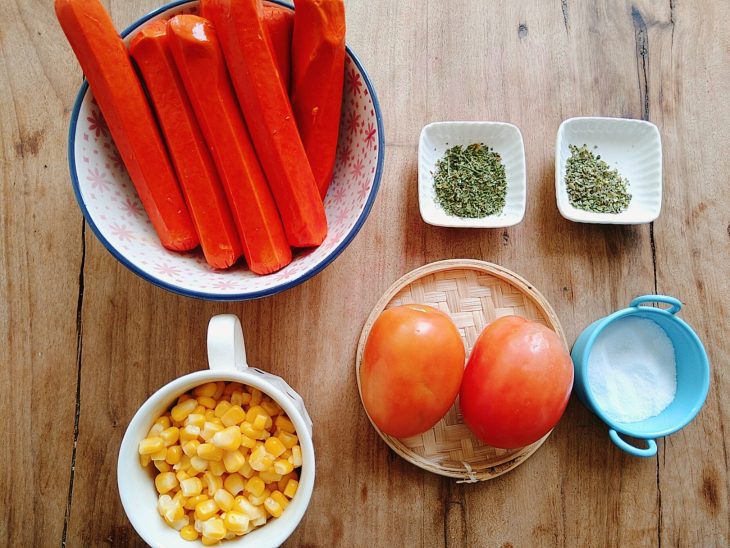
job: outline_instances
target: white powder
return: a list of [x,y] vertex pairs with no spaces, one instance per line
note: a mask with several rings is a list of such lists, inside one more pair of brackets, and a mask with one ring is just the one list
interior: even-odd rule
[[600,333],[595,341],[588,360],[587,375],[588,384],[597,404],[608,417],[614,421],[627,423],[641,421],[659,414],[673,401],[676,393],[676,363],[673,345],[663,329],[651,320],[633,317],[625,317],[613,322]]

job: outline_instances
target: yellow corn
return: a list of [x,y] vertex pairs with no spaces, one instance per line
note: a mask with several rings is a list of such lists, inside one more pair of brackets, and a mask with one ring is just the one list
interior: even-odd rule
[[273,483],[277,483],[282,477],[282,475],[270,470],[264,470],[259,473],[258,477],[262,480],[267,484]]
[[264,504],[265,499],[269,497],[271,493],[269,489],[265,489],[263,493],[259,496],[254,495],[250,493],[247,496],[249,501],[256,506],[260,506]]
[[193,497],[201,494],[203,486],[201,480],[197,477],[191,477],[180,482],[180,489],[184,497]]
[[197,406],[197,401],[193,399],[188,399],[184,401],[173,407],[170,413],[173,420],[180,422],[184,421],[187,417]]
[[143,438],[139,444],[139,455],[151,455],[157,453],[161,450],[165,448],[163,440],[159,437]]
[[216,400],[210,397],[209,397],[202,396],[197,398],[197,400],[198,404],[207,409],[215,409],[217,402]]
[[159,436],[163,441],[166,448],[174,444],[178,441],[180,433],[179,429],[175,427],[170,427],[160,432]]
[[268,497],[264,502],[264,507],[272,516],[277,518],[281,516],[283,512],[283,509],[279,503],[271,497]]
[[200,427],[192,424],[188,424],[180,430],[180,441],[183,445],[187,441],[193,440],[197,440],[200,435]]
[[243,513],[234,511],[227,511],[226,516],[224,520],[224,524],[227,530],[232,532],[239,536],[245,534],[249,526],[249,519]]
[[[244,421],[240,426],[241,431],[244,437],[242,439],[242,444],[250,448],[253,448],[255,444],[255,440],[261,435],[261,431],[253,428],[253,426],[249,421]],[[246,440],[247,437],[250,441]]]
[[166,453],[165,462],[170,465],[174,465],[180,462],[183,453],[182,449],[180,445],[174,445],[167,448]]
[[151,459],[150,455],[140,455],[140,463],[143,468],[148,466],[150,464],[151,460]]
[[201,413],[191,413],[187,418],[185,422],[187,426],[196,426],[199,428],[203,428],[206,418],[205,413],[205,409],[203,408]]
[[290,479],[297,479],[297,476],[295,472],[290,473],[282,476],[282,478],[277,484],[279,491],[283,492],[284,491],[287,484]]
[[273,459],[266,451],[263,445],[259,445],[254,449],[253,449],[248,460],[249,463],[254,470],[260,472],[266,470],[273,465]]
[[197,398],[198,397],[212,397],[215,393],[217,389],[217,386],[215,382],[210,382],[205,384],[198,386],[192,390],[192,395]]
[[209,461],[208,468],[214,475],[218,476],[222,476],[225,472],[225,466],[222,461]]
[[298,437],[294,434],[282,430],[277,433],[278,438],[287,449],[289,449],[298,443]]
[[283,492],[289,499],[293,498],[298,488],[298,481],[295,479],[290,479],[287,483],[285,488]]
[[226,451],[236,451],[241,444],[241,439],[242,435],[239,427],[235,425],[232,425],[219,432],[215,433],[210,442],[217,447]]
[[205,521],[211,518],[218,512],[219,508],[214,499],[208,499],[196,505],[195,510],[195,518]]
[[245,491],[254,495],[255,496],[260,496],[264,492],[265,488],[265,484],[263,480],[257,476],[255,476],[246,481]]
[[276,437],[270,437],[264,441],[264,446],[267,452],[274,457],[278,457],[287,450],[286,448],[280,440]]
[[291,448],[292,453],[291,462],[295,468],[303,465],[303,463],[301,450],[300,446],[296,445]]
[[158,424],[162,425],[163,429],[169,428],[171,426],[171,422],[170,417],[166,416],[162,416],[155,420],[155,424]]
[[204,475],[204,481],[208,491],[208,496],[213,497],[218,490],[223,488],[223,479],[219,476],[214,475],[211,471],[206,471]]
[[186,471],[182,470],[181,470],[177,472],[176,471],[176,476],[177,480],[181,483],[181,482],[190,478]]
[[162,473],[166,472],[170,472],[173,468],[164,460],[157,460],[153,462],[158,471]]
[[213,498],[221,509],[227,512],[233,508],[234,500],[234,496],[223,488],[219,488],[215,493]]
[[230,451],[226,451],[224,454],[223,461],[225,469],[228,473],[238,472],[243,466],[246,462],[246,458],[238,449]]
[[212,546],[217,545],[220,543],[220,539],[213,538],[202,535],[201,542],[204,546]]
[[216,392],[211,397],[216,400],[220,400],[221,399],[226,387],[226,383],[223,381],[217,381],[216,384]]
[[217,447],[211,443],[203,443],[198,446],[197,451],[197,456],[206,460],[211,461],[218,461],[222,460],[223,456],[223,450]]
[[200,435],[206,442],[210,441],[216,433],[221,432],[224,428],[220,425],[214,422],[206,421]]
[[268,398],[264,398],[260,405],[266,412],[270,417],[280,414],[282,411],[281,407],[275,402]]
[[215,408],[215,416],[219,418],[221,418],[228,410],[232,406],[230,402],[223,400],[218,403]]
[[206,421],[211,422],[215,421],[217,418],[215,414],[214,410],[205,410],[204,415]]
[[253,428],[257,430],[262,431],[265,429],[267,421],[267,417],[261,414],[259,414],[253,419],[252,424]]
[[190,510],[194,511],[198,504],[205,501],[210,498],[204,494],[200,494],[189,498],[183,505],[186,510]]
[[[206,411],[205,407],[199,404],[198,404],[191,414],[202,415],[204,415]],[[186,421],[188,420],[187,418]]]
[[208,467],[208,460],[202,458],[196,455],[190,458],[190,468],[196,472],[199,473],[206,471]]
[[189,520],[188,516],[184,515],[179,519],[169,524],[170,526],[171,527],[177,531],[179,531],[184,527],[189,525]]
[[241,407],[237,405],[232,405],[226,410],[224,414],[220,416],[221,420],[226,427],[230,426],[237,425],[244,421],[247,416]]
[[175,464],[173,467],[174,470],[181,471],[189,472],[191,467],[190,462],[190,457],[183,454],[181,458],[179,463]]
[[230,401],[232,405],[238,405],[242,407],[245,405],[249,404],[251,400],[251,395],[247,392],[235,391],[231,393],[231,397]]
[[246,461],[239,471],[240,474],[247,479],[252,477],[255,472],[248,461],[247,459]]
[[180,529],[180,536],[185,540],[189,541],[193,541],[198,539],[198,533],[192,525],[188,525]]
[[244,490],[245,484],[243,477],[237,473],[232,473],[225,478],[224,483],[224,488],[234,496]]
[[293,464],[283,459],[279,459],[274,462],[273,468],[275,472],[283,476],[293,471]]
[[155,486],[159,494],[165,494],[174,489],[178,486],[178,481],[173,472],[168,471],[159,473],[155,478]]
[[230,395],[235,391],[240,391],[244,388],[243,387],[240,383],[234,382],[230,382],[226,384],[223,394],[229,398],[230,400]]
[[155,422],[151,428],[150,429],[147,435],[148,438],[154,437],[158,437],[162,431],[164,431],[165,427],[160,423]]
[[213,539],[220,540],[224,538],[226,534],[226,529],[222,518],[212,517],[204,521],[203,526],[203,536]]
[[251,397],[250,405],[252,406],[256,406],[260,404],[263,398],[263,393],[259,390],[255,388],[251,387],[250,389]]
[[272,492],[270,497],[276,501],[282,508],[282,509],[286,509],[290,502],[281,491],[276,490]]
[[182,445],[182,450],[188,457],[192,457],[197,455],[197,449],[200,445],[200,443],[197,439],[193,439],[186,442]]
[[166,455],[167,449],[166,449],[163,444],[163,448],[156,452],[151,454],[150,457],[152,461],[159,461],[157,460],[164,461],[166,457]]
[[275,419],[275,424],[280,431],[289,432],[287,433],[295,434],[296,430],[293,424],[289,419],[282,415],[280,415]]

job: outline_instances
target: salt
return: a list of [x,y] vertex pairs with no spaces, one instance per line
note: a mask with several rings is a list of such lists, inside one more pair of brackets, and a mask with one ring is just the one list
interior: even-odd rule
[[659,414],[673,401],[676,393],[676,364],[674,348],[671,341],[663,329],[651,320],[634,317],[623,317],[609,324],[596,338],[588,360],[587,376],[588,384],[597,404],[608,418],[617,422],[629,423],[641,421]]

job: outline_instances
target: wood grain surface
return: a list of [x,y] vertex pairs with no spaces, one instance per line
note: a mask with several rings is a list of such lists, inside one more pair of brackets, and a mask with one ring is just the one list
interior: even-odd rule
[[[211,314],[238,313],[244,325],[250,362],[283,377],[302,394],[315,424],[317,482],[309,511],[287,546],[730,546],[730,319],[730,31],[730,4],[725,0],[548,1],[436,0],[347,0],[348,41],[370,74],[382,105],[387,149],[380,195],[364,228],[339,259],[310,281],[275,297],[248,303],[210,303],[176,296],[148,284],[121,266],[88,231],[71,192],[66,157],[67,126],[81,71],[56,22],[51,0],[1,0],[4,22],[0,28],[0,429],[4,436],[4,458],[0,473],[0,546],[142,546],[124,514],[116,490],[116,454],[127,423],[148,394],[179,375],[205,367],[205,329]],[[391,452],[370,425],[357,396],[354,361],[358,337],[370,309],[395,279],[428,261],[471,257],[500,264],[526,277],[553,305],[571,343],[586,324],[625,305],[636,295],[658,291],[679,297],[685,304],[682,315],[704,339],[713,368],[707,404],[690,427],[661,441],[656,459],[632,458],[611,445],[603,424],[574,399],[550,438],[523,466],[493,481],[465,486],[418,469]],[[430,227],[420,220],[417,202],[417,142],[421,127],[432,120],[508,120],[523,132],[527,162],[528,204],[525,220],[511,229],[465,230]],[[559,216],[554,197],[554,142],[560,121],[583,114],[647,119],[660,126],[664,154],[663,214],[650,226],[575,225]],[[104,0],[120,29],[159,4],[154,0]]]

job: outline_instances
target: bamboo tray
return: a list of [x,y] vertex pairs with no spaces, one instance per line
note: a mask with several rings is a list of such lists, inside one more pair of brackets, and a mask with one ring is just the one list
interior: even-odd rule
[[[386,309],[403,304],[415,303],[431,305],[450,315],[462,335],[468,354],[482,329],[495,319],[507,315],[518,315],[541,323],[554,330],[568,347],[565,336],[556,314],[545,298],[520,276],[500,266],[483,261],[458,259],[436,262],[421,267],[407,274],[393,284],[375,305],[362,330],[356,357],[356,375],[361,399],[360,366],[365,344],[374,321]],[[409,438],[395,438],[383,433],[373,424],[377,432],[390,447],[403,458],[421,468],[434,473],[470,482],[489,480],[515,468],[535,452],[547,438],[550,433],[529,446],[508,450],[491,447],[478,440],[464,424],[460,412],[457,400],[444,418],[426,433]]]

